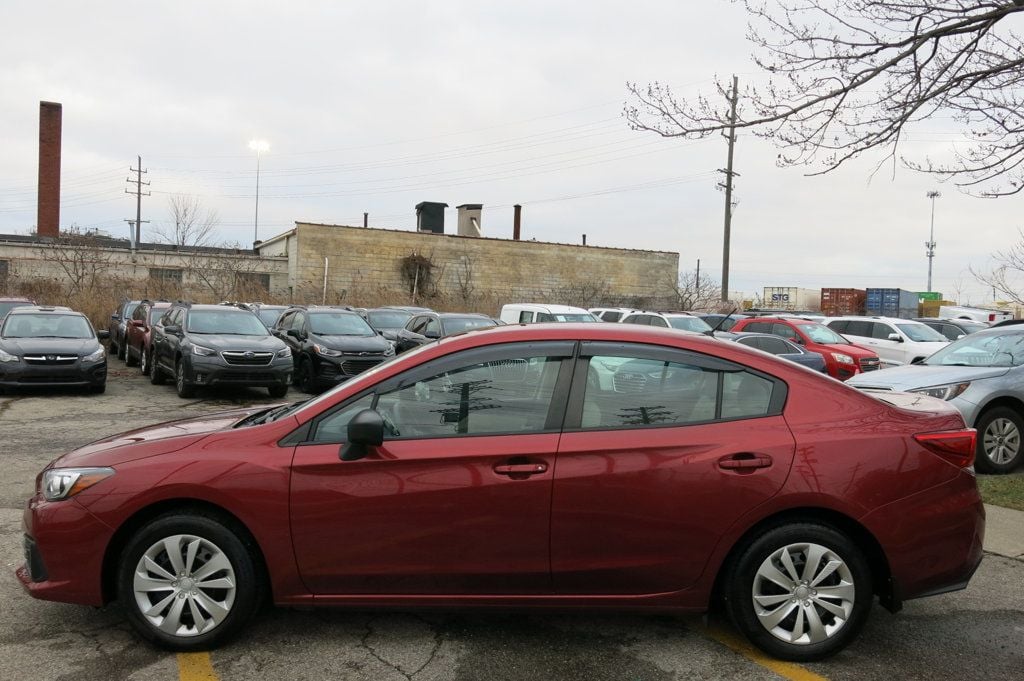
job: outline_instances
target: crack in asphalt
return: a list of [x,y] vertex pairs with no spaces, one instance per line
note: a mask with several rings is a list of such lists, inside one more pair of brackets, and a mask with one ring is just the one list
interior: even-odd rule
[[366,630],[361,639],[359,647],[364,648],[373,657],[385,665],[394,670],[410,681],[418,674],[428,667],[434,660],[443,642],[443,636],[435,626],[421,617],[416,616],[415,618],[427,625],[434,634],[434,644],[426,661],[412,672],[407,672],[398,664],[393,663],[381,656],[369,642],[369,638],[377,633],[373,627],[373,622],[380,617],[370,615],[364,626]]

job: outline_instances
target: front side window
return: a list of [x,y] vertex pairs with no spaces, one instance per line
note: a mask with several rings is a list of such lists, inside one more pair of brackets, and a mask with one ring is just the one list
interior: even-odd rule
[[523,356],[474,363],[439,373],[380,395],[376,408],[385,420],[385,438],[430,438],[466,435],[531,433],[544,431],[562,358]]
[[927,365],[938,366],[1010,367],[1024,365],[1024,333],[1017,332],[994,335],[969,335],[945,346],[922,362]]
[[887,324],[875,322],[871,325],[872,327],[870,337],[876,339],[887,340],[890,334],[896,333],[896,330]]
[[670,326],[676,329],[701,333],[711,330],[711,326],[703,319],[696,317],[681,317],[673,317],[669,318]]
[[617,311],[608,311],[602,314],[602,320],[606,322],[617,322],[622,318],[622,313]]
[[788,325],[776,323],[772,325],[772,334],[789,339],[794,339],[798,338],[797,332]]
[[372,408],[375,395],[370,393],[344,406],[321,419],[317,424],[311,440],[320,443],[339,443],[347,441],[347,430],[348,424],[354,416],[363,410]]

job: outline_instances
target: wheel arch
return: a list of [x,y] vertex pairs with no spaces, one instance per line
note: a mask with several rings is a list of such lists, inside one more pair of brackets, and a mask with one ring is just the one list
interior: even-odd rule
[[863,549],[871,571],[874,590],[884,607],[894,613],[901,609],[902,603],[898,589],[891,579],[891,569],[884,551],[874,534],[858,521],[836,510],[818,507],[799,507],[778,512],[762,519],[749,528],[735,541],[720,565],[715,578],[712,594],[714,601],[720,601],[722,597],[722,586],[736,560],[737,556],[759,536],[770,529],[793,523],[807,522],[825,525],[843,533]]
[[214,518],[240,534],[243,542],[251,551],[261,580],[268,590],[272,588],[263,549],[247,526],[233,513],[221,506],[211,502],[194,498],[173,498],[159,501],[139,509],[116,530],[105,550],[102,564],[101,585],[103,602],[108,603],[116,599],[118,564],[121,554],[130,538],[141,528],[153,519],[170,512],[185,514],[192,513]]
[[1024,419],[1024,401],[1018,398],[1008,395],[1001,395],[989,401],[979,408],[974,420],[974,427],[985,414],[993,409],[1000,407],[1007,407],[1013,409]]

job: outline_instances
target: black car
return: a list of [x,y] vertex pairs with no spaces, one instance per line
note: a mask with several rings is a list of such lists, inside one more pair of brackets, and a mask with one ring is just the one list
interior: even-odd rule
[[346,380],[365,371],[394,356],[394,344],[377,333],[358,313],[344,308],[311,306],[291,308],[281,316],[273,332],[291,347],[295,365],[295,382],[304,392],[311,393]]
[[398,333],[403,329],[414,314],[410,311],[393,307],[367,309],[362,315],[371,327],[387,339],[393,341],[397,341]]
[[192,397],[198,387],[221,385],[252,387],[266,387],[271,397],[283,397],[287,392],[292,372],[291,351],[281,340],[273,336],[253,312],[230,306],[177,303],[172,305],[152,328],[152,363],[150,378],[153,384],[162,384],[168,375],[174,377],[178,395],[183,398]]
[[475,328],[492,327],[497,325],[494,320],[484,315],[472,313],[443,313],[429,312],[414,316],[409,321],[404,329],[399,332],[396,347],[396,351],[400,353],[432,341],[441,338]]
[[137,300],[126,300],[121,303],[111,316],[108,328],[109,338],[109,352],[123,360],[127,359],[125,338],[128,321],[136,308],[143,301]]
[[9,390],[22,386],[49,386],[88,387],[92,392],[101,393],[105,390],[107,367],[106,351],[99,341],[108,336],[108,331],[95,332],[89,320],[82,314],[63,307],[24,306],[13,309],[4,317],[0,331],[0,388]]
[[290,307],[286,305],[280,305],[256,303],[252,303],[249,308],[253,310],[268,329],[273,329],[281,315]]
[[989,324],[970,320],[956,319],[916,318],[914,320],[925,324],[938,331],[952,342],[972,333],[990,328]]

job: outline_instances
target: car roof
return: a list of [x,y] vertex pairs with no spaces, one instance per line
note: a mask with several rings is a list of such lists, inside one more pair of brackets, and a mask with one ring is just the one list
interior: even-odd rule
[[8,315],[41,314],[56,314],[86,316],[80,312],[77,312],[66,306],[41,306],[33,305],[14,308],[6,314]]
[[825,324],[830,321],[841,320],[845,321],[849,320],[856,321],[880,321],[892,323],[906,323],[921,324],[923,323],[910,318],[897,318],[881,316],[869,316],[848,315],[844,316],[830,317],[824,319]]
[[571,313],[590,312],[587,309],[574,306],[555,304],[516,303],[515,303],[503,305],[503,309],[520,309],[530,311],[541,311],[551,313]]
[[185,306],[185,309],[203,311],[216,311],[236,313],[243,313],[247,312],[252,315],[252,311],[244,308],[237,307],[234,305],[208,304],[192,304]]
[[0,297],[0,301],[5,303],[10,302],[22,302],[29,303],[35,305],[34,301],[28,298],[22,297]]

